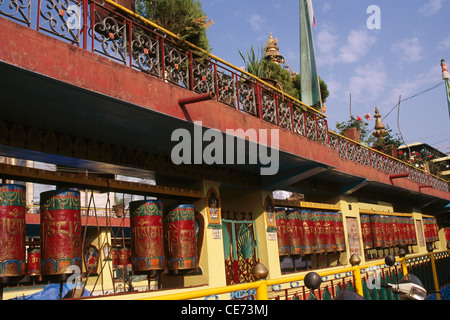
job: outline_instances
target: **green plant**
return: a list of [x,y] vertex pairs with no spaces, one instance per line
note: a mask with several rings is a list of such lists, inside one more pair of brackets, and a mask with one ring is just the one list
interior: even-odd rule
[[153,21],[162,27],[174,33],[183,39],[209,52],[211,50],[206,31],[215,21],[208,20],[199,0],[136,0],[136,9],[139,14]]
[[258,53],[255,52],[255,49],[253,45],[250,48],[249,52],[247,52],[245,56],[239,49],[238,51],[240,55],[244,62],[244,66],[246,71],[251,74],[259,78],[265,77],[268,75],[267,74],[264,69],[263,64],[263,58],[264,52],[261,46],[258,50]]

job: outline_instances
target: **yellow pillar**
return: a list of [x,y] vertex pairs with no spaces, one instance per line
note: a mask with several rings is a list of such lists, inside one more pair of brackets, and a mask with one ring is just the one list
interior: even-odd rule
[[267,280],[261,280],[260,282],[259,280],[259,285],[256,289],[256,294],[257,300],[268,300],[268,293],[267,284]]
[[406,262],[406,258],[404,257],[402,258],[401,259],[401,263],[403,276],[406,276],[408,273]]
[[[436,267],[435,258],[433,253],[429,253],[431,264],[433,276],[435,289],[437,291],[439,291],[439,284],[438,280]],[[436,293],[436,296],[437,300],[441,300],[440,295],[439,293]]]
[[356,293],[362,296],[364,296],[362,282],[360,266],[355,266],[353,272],[355,280],[355,287]]

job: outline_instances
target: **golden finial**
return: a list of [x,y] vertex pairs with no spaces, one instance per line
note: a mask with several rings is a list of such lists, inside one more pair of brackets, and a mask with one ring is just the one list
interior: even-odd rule
[[385,137],[388,133],[388,132],[385,128],[384,124],[382,123],[381,116],[377,107],[375,109],[375,113],[374,117],[376,118],[375,127],[375,131],[373,132],[373,136],[377,138],[381,138]]

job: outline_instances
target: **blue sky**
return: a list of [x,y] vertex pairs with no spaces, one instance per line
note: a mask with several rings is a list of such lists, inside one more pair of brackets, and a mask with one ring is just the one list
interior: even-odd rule
[[[396,106],[400,95],[405,99],[437,85],[439,87],[401,103],[399,124],[406,143],[422,142],[430,144],[444,152],[450,152],[450,122],[440,64],[443,57],[450,65],[450,0],[313,0],[316,23],[313,31],[319,75],[328,85],[330,96],[326,102],[329,127],[333,131],[337,122],[348,121],[350,113],[350,93],[352,97],[352,115],[363,116],[367,113],[374,114],[375,106],[379,108],[386,124],[398,134]],[[247,52],[251,45],[263,47],[271,32],[279,41],[280,52],[294,71],[299,72],[299,0],[272,1],[266,0],[202,0],[203,11],[215,22],[208,31],[212,53],[239,67],[244,66],[237,50]],[[366,10],[372,5],[379,6],[381,15],[380,28],[372,30],[367,27],[367,20],[373,15]],[[369,126],[374,127],[374,118]]]

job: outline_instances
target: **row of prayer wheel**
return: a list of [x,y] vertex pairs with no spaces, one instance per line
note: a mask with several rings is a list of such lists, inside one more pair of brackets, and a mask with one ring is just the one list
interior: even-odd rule
[[[60,190],[44,192],[40,194],[40,231],[41,243],[40,248],[32,247],[28,249],[28,260],[25,256],[25,241],[26,233],[25,210],[25,197],[26,189],[23,185],[0,184],[0,280],[11,277],[23,277],[27,273],[33,275],[40,274],[44,276],[58,276],[72,274],[72,266],[78,266],[82,271],[82,232],[80,208],[80,195],[78,191],[64,191]],[[180,270],[193,269],[198,266],[196,233],[195,228],[195,213],[193,205],[181,205],[171,210],[163,219],[162,206],[160,201],[145,201],[130,202],[130,224],[132,237],[131,260],[134,270],[141,271],[164,270],[167,266],[168,270]],[[166,242],[168,257],[166,261],[164,240]]]
[[417,244],[416,234],[414,222],[414,219],[405,217],[374,215],[361,215],[360,218],[364,249],[383,248],[387,248],[395,246],[401,246]]
[[277,233],[279,253],[280,256],[296,255],[319,254],[337,252],[341,252],[346,250],[342,213],[303,209],[276,209],[276,215]]

